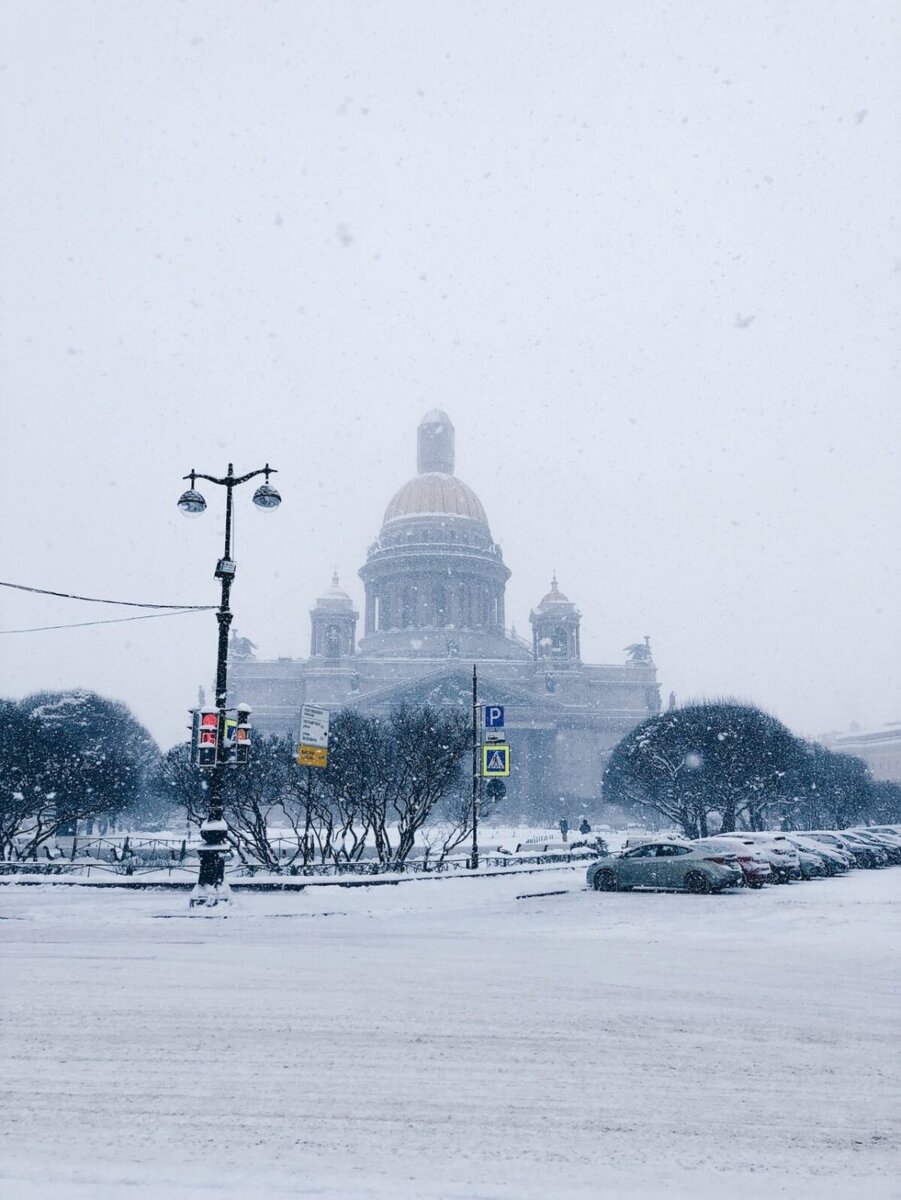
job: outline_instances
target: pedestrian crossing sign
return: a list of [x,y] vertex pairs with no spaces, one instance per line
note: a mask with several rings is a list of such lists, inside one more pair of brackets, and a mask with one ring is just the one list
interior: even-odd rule
[[482,747],[482,777],[505,777],[510,775],[510,746],[505,744],[487,744]]

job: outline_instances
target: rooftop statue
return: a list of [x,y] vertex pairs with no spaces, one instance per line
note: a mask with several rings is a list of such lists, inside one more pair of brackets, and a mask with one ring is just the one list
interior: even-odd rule
[[649,637],[645,635],[644,643],[634,643],[626,647],[627,661],[629,665],[640,665],[651,664],[653,661]]

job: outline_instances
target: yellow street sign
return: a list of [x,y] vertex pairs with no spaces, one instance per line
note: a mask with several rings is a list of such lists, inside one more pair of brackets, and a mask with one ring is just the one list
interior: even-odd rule
[[482,747],[482,777],[505,777],[510,775],[510,747],[506,744],[487,744]]
[[327,748],[307,745],[301,745],[298,750],[296,760],[299,765],[304,766],[324,768],[327,766]]

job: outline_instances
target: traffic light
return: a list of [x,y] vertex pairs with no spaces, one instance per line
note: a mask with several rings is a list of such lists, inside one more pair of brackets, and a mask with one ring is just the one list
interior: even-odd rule
[[211,768],[220,763],[231,766],[245,765],[249,762],[251,741],[250,708],[246,703],[228,712],[214,708],[193,709],[192,732],[192,761],[197,766]]
[[237,705],[236,714],[236,723],[234,729],[234,742],[235,756],[234,761],[237,766],[246,765],[249,761],[251,744],[250,707],[245,704]]
[[196,766],[209,768],[216,766],[220,739],[219,722],[219,711],[215,708],[194,709],[192,729],[193,762]]

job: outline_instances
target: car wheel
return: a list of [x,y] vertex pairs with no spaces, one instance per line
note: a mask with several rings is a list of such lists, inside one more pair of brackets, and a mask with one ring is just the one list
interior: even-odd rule
[[707,875],[699,871],[691,871],[685,876],[684,883],[685,890],[695,894],[708,894],[711,890],[711,883]]
[[604,869],[597,872],[594,877],[594,890],[605,891],[611,892],[620,890],[617,878],[614,872],[609,869]]
[[746,885],[750,888],[757,890],[764,888],[764,881],[760,880],[748,880]]

